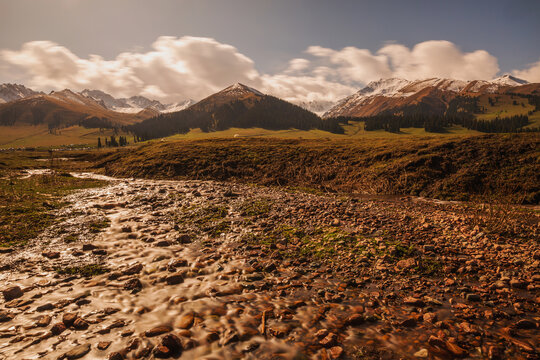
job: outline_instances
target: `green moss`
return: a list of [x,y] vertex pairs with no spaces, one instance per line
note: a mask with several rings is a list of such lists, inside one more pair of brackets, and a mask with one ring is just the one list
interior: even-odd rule
[[85,277],[91,277],[103,274],[109,272],[109,269],[99,264],[88,264],[84,265],[69,267],[62,267],[64,268],[56,267],[55,272],[61,275],[79,275]]
[[94,233],[98,233],[107,228],[110,226],[110,220],[106,218],[103,219],[98,221],[93,222],[89,224],[90,232]]
[[260,198],[262,199],[258,199],[251,201],[246,201],[239,207],[240,213],[241,211],[242,216],[255,216],[264,215],[269,213],[271,209],[272,202],[268,199]]

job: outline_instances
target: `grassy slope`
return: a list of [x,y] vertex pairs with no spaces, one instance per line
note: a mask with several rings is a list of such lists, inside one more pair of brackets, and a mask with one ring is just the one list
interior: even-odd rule
[[511,135],[455,136],[408,136],[366,139],[268,139],[254,138],[166,141],[155,141],[134,148],[108,152],[94,153],[97,168],[103,168],[107,174],[123,176],[173,178],[235,180],[270,185],[281,185],[319,188],[323,190],[368,193],[388,193],[421,195],[449,199],[461,199],[488,194],[505,195],[527,198],[528,202],[537,203],[540,199],[540,134],[516,134]]
[[[98,137],[102,138],[114,135],[113,131],[106,129],[102,131],[98,129],[89,129],[78,126],[74,126],[57,130],[54,134],[50,134],[46,125],[22,125],[20,126],[0,126],[0,148],[38,147],[42,146],[46,147],[51,146],[74,145],[87,145],[96,146]],[[125,135],[127,134],[121,133],[117,135]]]
[[[534,110],[534,106],[530,105],[527,99],[515,96],[500,94],[488,94],[479,96],[479,106],[484,107],[486,111],[480,114],[474,114],[478,119],[485,120],[492,120],[498,117],[502,118],[505,117],[509,117],[517,115],[527,115],[529,111]],[[529,115],[529,124],[525,127],[540,127],[540,112],[535,112],[531,115]],[[490,104],[488,98],[489,100],[490,97],[494,102],[497,97],[497,100],[492,107]]]

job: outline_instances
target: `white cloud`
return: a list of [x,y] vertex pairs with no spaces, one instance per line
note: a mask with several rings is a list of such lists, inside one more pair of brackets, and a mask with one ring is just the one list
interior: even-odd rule
[[512,71],[512,74],[517,77],[526,80],[530,82],[540,82],[540,59],[539,61],[530,65],[527,69],[521,70],[516,70]]
[[[221,43],[212,38],[190,37],[164,37],[153,42],[151,51],[144,52],[135,50],[118,54],[115,59],[107,60],[95,54],[82,59],[65,47],[49,41],[35,41],[26,43],[18,50],[0,50],[0,77],[8,79],[10,73],[19,75],[16,79],[38,90],[44,90],[70,88],[77,91],[86,88],[103,90],[117,96],[143,95],[165,101],[177,101],[190,98],[200,99],[235,82],[245,83],[262,91],[294,102],[313,101],[333,101],[353,93],[368,82],[387,77],[401,77],[409,79],[417,79],[433,77],[445,77],[468,80],[494,78],[499,71],[497,59],[484,50],[477,50],[469,53],[461,51],[455,44],[447,41],[428,41],[420,43],[411,48],[398,44],[387,44],[374,53],[366,49],[347,47],[337,50],[316,46],[307,47],[304,58],[291,59],[285,70],[276,74],[260,73],[251,59],[230,45]],[[527,70],[514,72],[519,76],[535,80],[540,78],[540,61]]]

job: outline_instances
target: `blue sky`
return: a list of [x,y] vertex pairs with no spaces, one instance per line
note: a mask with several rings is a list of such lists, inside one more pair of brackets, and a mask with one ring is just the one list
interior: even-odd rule
[[[346,47],[367,50],[374,55],[387,44],[400,44],[412,50],[415,45],[433,40],[446,40],[465,55],[482,49],[496,60],[496,75],[524,69],[540,60],[540,0],[491,1],[381,0],[377,1],[321,0],[193,0],[156,0],[152,1],[130,0],[0,0],[0,51],[19,51],[25,43],[45,41],[66,49],[79,59],[88,59],[90,55],[98,55],[107,60],[114,60],[121,52],[144,53],[154,50],[153,45],[161,36],[210,38],[221,44],[230,45],[253,62],[253,67],[261,74],[277,75],[287,71],[292,59],[313,56],[305,52],[311,45],[338,51]],[[0,64],[0,81],[28,79],[33,86],[52,87],[47,83],[40,83],[32,69],[14,69],[10,66]],[[357,86],[371,79],[359,77],[353,85]],[[478,73],[478,77],[485,77],[491,74]],[[351,87],[351,81],[340,81]],[[174,96],[184,96],[180,91]],[[442,74],[457,74],[451,71]]]

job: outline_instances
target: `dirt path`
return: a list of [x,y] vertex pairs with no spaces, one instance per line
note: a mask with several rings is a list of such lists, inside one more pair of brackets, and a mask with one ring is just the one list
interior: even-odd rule
[[212,182],[189,181],[113,180],[107,187],[80,191],[66,198],[71,204],[58,212],[59,224],[47,230],[25,248],[1,255],[0,287],[5,297],[0,314],[0,359],[123,358],[291,359],[297,356],[324,358],[536,358],[540,342],[538,338],[540,276],[537,216],[528,214],[515,222],[513,235],[487,234],[456,204],[417,203],[408,199],[381,201],[350,199],[286,192],[278,189]]

